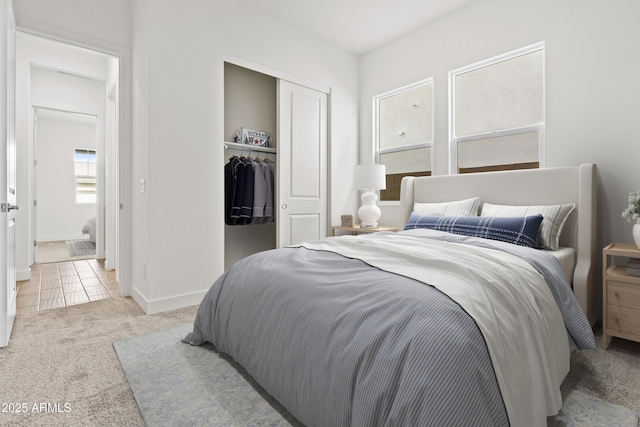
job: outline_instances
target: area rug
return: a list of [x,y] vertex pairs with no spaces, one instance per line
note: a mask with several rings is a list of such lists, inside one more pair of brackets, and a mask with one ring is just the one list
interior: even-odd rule
[[87,240],[75,240],[71,241],[66,241],[67,246],[71,257],[95,255],[96,251],[96,246],[95,242],[91,242]]
[[[193,327],[192,322],[176,327],[117,341],[113,345],[147,427],[180,425],[203,426],[303,426],[291,414],[261,388],[240,366],[227,356],[218,352],[210,345],[195,347],[184,344],[181,340]],[[571,390],[564,397],[563,409],[557,416],[548,418],[548,427],[586,427],[599,426],[622,427],[637,427],[638,413],[575,390]]]
[[194,426],[223,426],[227,427],[264,426],[303,426],[274,399],[263,390],[240,366],[227,356],[217,352],[211,344],[195,347],[182,343],[181,339],[192,330],[193,323],[188,323],[180,326],[113,342],[113,346],[120,361],[145,423],[148,427],[185,425]]

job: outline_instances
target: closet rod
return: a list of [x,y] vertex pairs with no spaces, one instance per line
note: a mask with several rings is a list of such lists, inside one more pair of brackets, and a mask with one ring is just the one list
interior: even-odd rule
[[224,148],[227,149],[243,150],[259,152],[274,153],[274,155],[277,151],[275,148],[267,147],[256,146],[231,142],[226,142],[225,140],[224,144]]

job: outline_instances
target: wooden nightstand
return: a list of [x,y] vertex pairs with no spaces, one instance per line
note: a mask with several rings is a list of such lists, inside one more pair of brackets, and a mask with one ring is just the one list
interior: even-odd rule
[[331,236],[335,236],[335,231],[344,231],[349,232],[354,235],[365,233],[373,233],[382,231],[397,232],[399,228],[395,227],[386,226],[370,227],[360,227],[360,225],[355,225],[351,227],[339,226],[331,226]]
[[604,348],[607,349],[610,335],[617,337],[640,342],[640,277],[627,274],[625,264],[616,264],[616,257],[640,258],[640,251],[635,244],[612,243],[603,249],[603,332]]

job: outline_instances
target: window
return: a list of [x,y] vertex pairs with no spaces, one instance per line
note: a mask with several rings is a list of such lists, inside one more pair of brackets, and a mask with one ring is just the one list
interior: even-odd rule
[[386,190],[380,191],[380,200],[395,201],[399,200],[401,179],[405,176],[424,176],[431,175],[431,151],[433,143],[433,79],[427,79],[374,97],[375,158],[377,163],[386,165]]
[[540,43],[450,72],[449,77],[451,91],[450,97],[451,173],[481,172],[499,170],[537,168],[542,165],[544,142],[544,44]]
[[75,173],[76,203],[96,203],[96,151],[88,149],[75,149],[74,157]]

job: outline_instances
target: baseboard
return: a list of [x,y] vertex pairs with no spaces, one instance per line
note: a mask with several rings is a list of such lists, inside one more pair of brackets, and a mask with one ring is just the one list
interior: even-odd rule
[[134,287],[135,288],[132,288],[131,296],[134,300],[142,309],[145,313],[149,314],[148,311],[148,304],[147,300],[138,289]]
[[17,270],[16,273],[16,281],[21,281],[30,280],[31,278],[31,270],[30,268],[26,270]]
[[142,309],[145,313],[149,315],[200,304],[208,291],[209,290],[205,290],[188,294],[177,295],[172,297],[163,298],[154,300],[148,300],[137,288],[132,288],[131,296]]

